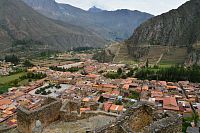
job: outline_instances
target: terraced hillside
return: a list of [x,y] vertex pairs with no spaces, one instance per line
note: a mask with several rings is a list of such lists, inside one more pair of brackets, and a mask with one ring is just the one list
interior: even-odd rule
[[179,48],[181,47],[170,47],[172,48],[168,48],[170,49],[164,54],[162,60],[161,58],[160,64],[182,64],[184,63],[186,59],[188,54],[187,52],[187,48],[185,47]]
[[116,52],[115,56],[113,60],[114,63],[123,63],[130,64],[134,64],[135,62],[133,58],[129,56],[128,51],[128,49],[126,45],[124,44],[119,44],[118,50]]
[[118,50],[116,52],[115,56],[113,60],[114,63],[120,63],[135,64],[133,63],[145,64],[145,63],[147,60],[148,59],[150,65],[163,65],[167,64],[171,65],[178,64],[182,64],[184,63],[186,59],[188,54],[187,52],[187,48],[185,47],[167,46],[155,45],[151,46],[149,45],[145,46],[135,47],[135,51],[137,51],[139,49],[143,49],[143,52],[139,53],[141,57],[137,58],[133,56],[132,57],[128,54],[128,50],[127,45],[123,44],[119,44]]
[[155,64],[159,63],[159,60],[162,59],[163,55],[167,50],[168,47],[166,46],[161,46],[157,45],[159,46],[149,46],[148,49],[148,53],[143,53],[147,55],[145,56],[144,56],[141,58],[139,60],[140,63],[145,63],[148,58],[149,64]]

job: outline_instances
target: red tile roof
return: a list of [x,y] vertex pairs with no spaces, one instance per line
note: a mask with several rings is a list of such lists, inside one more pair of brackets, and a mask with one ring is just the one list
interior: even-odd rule
[[148,91],[149,87],[146,85],[145,84],[142,88],[143,91]]
[[1,99],[0,102],[0,106],[5,105],[9,105],[13,102],[9,99],[4,98],[6,99]]
[[122,88],[126,90],[130,89],[129,88],[129,84],[124,84]]
[[177,86],[167,86],[167,89],[177,89]]
[[151,97],[163,97],[163,92],[159,91],[151,91]]
[[90,111],[90,108],[80,108],[80,113],[87,111]]
[[177,110],[178,112],[179,108],[177,102],[175,98],[176,97],[167,97],[163,99],[163,109],[172,110]]
[[105,112],[106,111],[107,111],[107,113],[112,105],[112,102],[107,102],[105,103],[104,104],[104,108],[103,106]]
[[102,84],[101,86],[105,88],[109,88],[116,89],[117,87],[117,86],[110,84]]
[[111,94],[117,96],[119,96],[120,92],[117,90],[113,90]]
[[111,108],[110,106],[110,111],[119,111],[119,112],[123,111],[123,106],[122,105],[118,105],[112,104]]

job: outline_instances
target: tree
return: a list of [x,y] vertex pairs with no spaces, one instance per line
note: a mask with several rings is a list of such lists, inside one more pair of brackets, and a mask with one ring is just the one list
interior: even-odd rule
[[102,96],[101,95],[98,101],[99,102],[103,103],[104,101],[104,97]]
[[145,67],[147,67],[148,69],[149,65],[149,59],[147,59]]
[[120,69],[119,67],[117,71],[118,75],[121,75],[123,71],[122,71],[121,67]]
[[6,62],[10,62],[16,65],[18,64],[20,60],[17,56],[13,55],[7,55],[6,57],[5,55],[5,60]]
[[122,105],[123,104],[122,101],[118,100],[114,103],[117,105]]
[[197,112],[194,112],[192,115],[192,118],[194,121],[196,127],[199,120],[199,116]]
[[34,66],[29,60],[25,60],[23,64],[25,67],[33,67]]

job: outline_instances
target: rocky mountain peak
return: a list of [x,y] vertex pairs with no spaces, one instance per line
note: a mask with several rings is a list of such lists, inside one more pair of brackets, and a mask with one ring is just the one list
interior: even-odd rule
[[104,10],[101,9],[96,7],[97,6],[94,6],[88,9],[90,10],[87,11],[94,13],[96,13],[104,11]]

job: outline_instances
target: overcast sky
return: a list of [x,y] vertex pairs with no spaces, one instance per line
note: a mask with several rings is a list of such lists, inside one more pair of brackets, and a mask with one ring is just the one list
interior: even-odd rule
[[103,9],[110,10],[123,9],[138,10],[143,12],[147,12],[156,15],[158,15],[168,11],[172,9],[175,9],[187,1],[189,0],[56,0],[57,2],[62,3],[66,3],[83,9],[88,10],[90,7],[95,6]]

